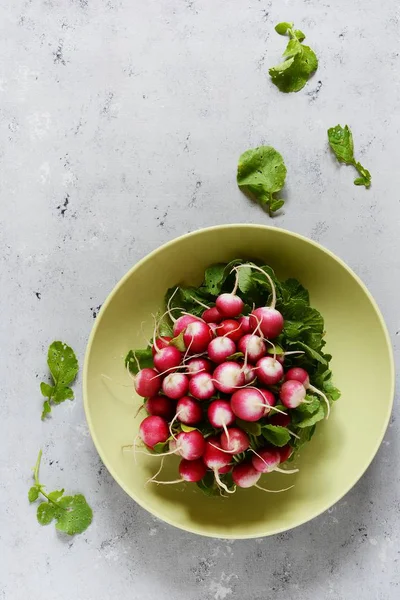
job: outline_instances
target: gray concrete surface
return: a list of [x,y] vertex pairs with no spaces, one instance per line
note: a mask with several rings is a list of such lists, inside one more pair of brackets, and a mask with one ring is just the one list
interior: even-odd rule
[[[1,411],[0,520],[1,556],[0,597],[9,600],[107,600],[111,598],[197,600],[325,600],[393,600],[400,597],[399,432],[396,407],[383,445],[368,472],[344,500],[316,520],[286,534],[255,541],[230,542],[197,538],[158,522],[132,502],[103,469],[85,424],[80,386],[76,386],[76,401],[57,408],[50,423],[41,424],[38,382],[46,375],[45,354],[48,344],[58,337],[71,343],[81,359],[93,320],[108,291],[135,261],[164,242],[195,228],[229,222],[271,223],[257,205],[250,204],[237,189],[234,177],[239,154],[247,148],[267,142],[282,152],[288,167],[285,210],[272,224],[312,237],[337,253],[362,277],[381,306],[397,350],[400,330],[398,299],[400,270],[398,141],[400,124],[399,9],[396,0],[288,0],[280,2],[249,0],[3,0],[0,7],[0,24],[1,342]],[[40,446],[44,447],[43,478],[51,484],[85,492],[94,510],[94,523],[85,534],[66,540],[51,527],[40,527],[26,498],[31,469]],[[269,81],[267,68],[278,62],[285,41],[272,31],[275,22],[292,19],[305,31],[321,62],[316,76],[296,95],[282,95]],[[373,173],[372,190],[353,187],[353,169],[338,166],[327,149],[326,128],[339,122],[353,127],[357,155]]]

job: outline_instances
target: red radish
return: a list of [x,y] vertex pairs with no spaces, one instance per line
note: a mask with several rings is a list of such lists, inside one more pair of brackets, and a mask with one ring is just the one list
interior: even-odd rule
[[269,424],[276,426],[287,427],[291,424],[291,419],[289,415],[279,414],[273,414],[269,419]]
[[152,352],[153,356],[162,349],[166,347],[168,347],[169,343],[172,339],[172,337],[168,336],[161,336],[163,337],[158,337],[154,339],[153,345],[152,348]]
[[187,362],[187,370],[189,375],[191,376],[201,372],[211,372],[212,368],[211,362],[206,359],[200,358],[193,358]]
[[230,394],[237,388],[243,386],[245,382],[245,378],[243,370],[238,363],[229,361],[217,366],[213,374],[213,380],[216,388],[223,393]]
[[153,449],[156,444],[166,442],[170,434],[167,421],[159,416],[147,416],[141,423],[139,429],[139,436],[145,445],[152,449]]
[[139,370],[134,379],[134,386],[136,391],[140,396],[145,397],[149,397],[157,395],[161,387],[161,378],[156,370],[151,368],[145,368],[140,370]]
[[216,470],[220,474],[225,474],[231,471],[232,470],[232,466],[233,465],[229,464]]
[[144,406],[146,410],[150,415],[163,417],[168,421],[172,418],[175,412],[175,403],[168,398],[164,396],[154,396],[147,399]]
[[272,307],[260,307],[251,312],[250,318],[250,323],[251,327],[256,327],[259,322],[260,328],[264,336],[268,338],[273,339],[280,335],[284,326],[284,320],[282,315],[279,311]]
[[280,335],[284,326],[284,320],[282,314],[275,308],[276,302],[276,293],[275,286],[272,279],[269,274],[259,267],[251,264],[247,264],[234,267],[236,271],[240,268],[247,267],[260,271],[265,276],[269,283],[271,288],[271,303],[269,307],[261,307],[254,309],[250,315],[250,325],[252,329],[259,327],[264,336],[272,339]]
[[207,400],[211,398],[215,393],[215,389],[214,380],[212,375],[206,372],[202,372],[194,375],[190,378],[189,383],[189,392],[196,398],[200,400]]
[[180,333],[186,329],[188,325],[195,322],[199,322],[199,319],[193,316],[188,314],[184,314],[175,321],[173,328],[174,337],[177,337]]
[[223,428],[226,435],[227,431],[227,427],[232,424],[235,420],[235,415],[232,411],[231,407],[230,402],[226,400],[222,400],[218,399],[210,403],[207,412],[208,419],[211,425],[216,428]]
[[228,337],[215,337],[209,344],[207,350],[209,356],[212,361],[218,364],[223,362],[230,356],[236,352],[236,347],[235,342]]
[[217,307],[213,307],[206,309],[202,314],[202,319],[207,323],[219,323],[222,321],[223,317],[220,313]]
[[206,443],[204,438],[202,434],[197,430],[191,430],[193,431],[179,433],[176,437],[176,449],[177,453],[181,455],[185,459],[190,461],[195,460],[201,457],[205,451]]
[[239,487],[244,488],[249,488],[256,485],[259,480],[262,474],[256,470],[251,463],[242,463],[237,465],[233,468],[232,475],[233,480],[235,484]]
[[243,363],[239,363],[241,366],[243,370],[245,377],[245,384],[251,383],[251,382],[255,381],[256,377],[256,371],[254,366],[249,364],[245,365]]
[[231,407],[234,414],[240,419],[253,422],[257,421],[263,417],[265,409],[265,399],[262,392],[255,388],[244,388],[234,392],[231,398]]
[[208,323],[209,326],[213,336],[216,336],[217,334],[217,332],[218,324],[214,322],[210,322],[212,323]]
[[[271,391],[266,389],[258,388],[259,392],[261,392],[262,395],[264,399],[265,404],[263,416],[267,416],[271,411],[271,407],[275,406],[276,402],[276,399],[274,395]],[[281,415],[284,416],[286,415]]]
[[227,432],[224,431],[221,435],[220,442],[222,449],[232,453],[233,454],[237,454],[245,451],[249,448],[250,444],[249,438],[247,434],[241,429],[236,427],[230,427]]
[[261,449],[252,458],[252,462],[253,466],[258,472],[263,473],[269,473],[273,471],[277,468],[280,463],[280,455],[278,451],[274,449]]
[[184,481],[193,482],[197,482],[201,480],[206,475],[207,469],[202,459],[191,460],[181,459],[179,466],[179,473]]
[[256,362],[264,356],[266,352],[266,346],[263,340],[258,336],[254,334],[246,334],[239,340],[238,345],[238,350],[247,356],[251,362]]
[[308,373],[305,369],[298,367],[293,367],[288,370],[285,374],[285,380],[296,380],[301,382],[304,386],[306,388],[308,387],[310,382]]
[[216,332],[218,336],[224,336],[228,337],[234,341],[238,341],[242,335],[242,328],[241,323],[235,320],[231,319],[226,319],[218,326]]
[[256,365],[257,371],[257,377],[263,384],[268,385],[274,385],[278,383],[282,378],[284,374],[283,367],[279,361],[270,356],[266,356],[257,361]]
[[239,318],[238,321],[241,325],[241,331],[243,335],[244,335],[251,332],[250,319],[250,317],[248,316],[243,316]]
[[212,338],[212,332],[208,324],[202,321],[198,320],[188,324],[184,332],[183,338],[185,345],[189,352],[194,353],[200,353],[205,351],[209,343]]
[[165,395],[173,399],[177,400],[182,397],[187,393],[189,385],[189,379],[185,374],[174,372],[165,377],[162,383],[162,389]]
[[288,408],[296,408],[304,401],[306,394],[306,390],[302,383],[296,380],[286,380],[282,385],[279,393],[282,404]]
[[181,422],[187,425],[195,425],[201,421],[203,417],[202,409],[200,405],[197,401],[192,398],[188,396],[184,396],[177,402],[176,409],[177,419]]
[[286,372],[285,376],[285,380],[294,380],[298,381],[303,384],[305,388],[322,397],[325,402],[327,407],[327,411],[326,418],[328,418],[330,414],[330,404],[328,399],[324,393],[310,384],[309,376],[306,370],[302,368],[298,367],[293,367]]
[[176,347],[167,345],[155,353],[153,360],[155,368],[161,373],[168,371],[175,367],[179,366],[182,360],[182,354]]
[[287,445],[276,449],[279,453],[280,457],[280,463],[282,463],[286,461],[291,455],[293,451],[293,448],[289,445]]

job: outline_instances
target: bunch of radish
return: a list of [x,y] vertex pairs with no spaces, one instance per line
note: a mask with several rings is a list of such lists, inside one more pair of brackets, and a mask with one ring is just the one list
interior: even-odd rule
[[[307,400],[307,390],[322,397],[327,407],[325,416],[329,416],[329,402],[325,394],[311,385],[307,371],[299,367],[285,369],[285,353],[277,354],[274,341],[283,331],[285,323],[282,315],[276,308],[276,292],[272,278],[262,269],[252,264],[244,264],[232,268],[237,277],[232,293],[220,293],[213,306],[204,305],[204,311],[200,317],[184,312],[177,319],[168,306],[168,312],[173,322],[173,337],[160,336],[156,325],[152,346],[154,368],[141,368],[133,378],[136,392],[145,399],[144,407],[148,414],[140,424],[138,436],[145,447],[143,451],[158,457],[176,455],[180,457],[179,477],[172,481],[161,481],[154,476],[150,481],[159,484],[170,484],[182,482],[199,482],[211,471],[222,494],[235,492],[237,486],[243,488],[255,486],[266,491],[285,491],[281,490],[267,490],[258,485],[261,475],[275,471],[287,474],[297,472],[280,466],[288,460],[292,451],[292,446],[276,447],[265,442],[256,444],[244,425],[257,422],[285,426],[291,434],[291,411]],[[256,307],[247,315],[243,315],[244,301],[237,294],[239,273],[242,266],[260,270],[269,283],[271,292],[269,305]],[[228,487],[221,476],[231,472],[232,485]]]

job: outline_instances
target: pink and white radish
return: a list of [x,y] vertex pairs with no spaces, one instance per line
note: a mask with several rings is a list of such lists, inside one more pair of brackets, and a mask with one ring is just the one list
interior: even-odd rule
[[174,337],[177,337],[181,332],[185,331],[189,324],[199,322],[201,322],[198,318],[188,314],[185,314],[180,317],[174,322],[173,329]]
[[200,400],[207,400],[211,398],[215,393],[215,384],[214,377],[210,374],[206,372],[202,372],[194,375],[190,378],[189,383],[189,391],[191,395]]
[[237,363],[232,361],[228,361],[217,366],[213,374],[213,379],[216,389],[223,393],[230,394],[236,389],[244,385],[245,383],[245,378],[243,368]]
[[166,442],[170,435],[168,424],[166,420],[159,416],[147,416],[141,423],[139,427],[139,437],[148,448],[153,449],[156,444]]
[[290,445],[286,445],[277,449],[280,455],[280,462],[282,463],[288,460],[288,459],[291,455],[293,451],[293,449]]
[[174,372],[165,377],[162,383],[162,389],[165,395],[170,398],[177,400],[182,397],[186,395],[189,387],[189,378],[185,374]]
[[263,473],[270,473],[274,471],[286,474],[290,474],[297,473],[299,469],[286,470],[282,469],[278,466],[281,461],[281,457],[280,452],[276,449],[269,448],[263,449],[257,451],[253,450],[254,455],[252,458],[252,465],[258,472]]
[[198,459],[189,461],[185,459],[181,459],[179,466],[179,473],[184,481],[191,482],[197,482],[204,478],[207,472],[207,468],[202,459]]
[[246,264],[234,267],[234,271],[244,267],[248,267],[257,270],[263,274],[269,282],[271,289],[271,301],[270,306],[255,308],[250,315],[250,325],[253,330],[258,326],[265,337],[273,339],[280,335],[284,326],[284,320],[282,314],[275,308],[276,304],[276,293],[275,286],[272,279],[269,274],[259,267],[252,264]]
[[256,363],[257,377],[263,384],[268,385],[275,385],[283,378],[284,372],[282,364],[274,358],[269,356],[264,356]]
[[139,395],[143,397],[147,397],[156,396],[160,390],[162,382],[159,373],[155,369],[149,368],[145,368],[140,370],[139,370],[137,374],[133,377],[134,385],[136,391]]
[[168,421],[172,418],[175,412],[175,403],[167,397],[158,395],[157,396],[153,396],[147,399],[144,406],[149,415],[162,417]]
[[179,473],[182,478],[174,480],[168,481],[160,481],[156,479],[157,475],[161,472],[162,464],[158,472],[146,483],[154,483],[158,485],[169,485],[176,484],[184,482],[198,482],[206,475],[207,469],[202,460],[200,459],[189,461],[185,459],[181,459],[179,466]]
[[210,438],[206,442],[205,450],[203,456],[203,460],[206,466],[214,472],[215,479],[218,485],[228,493],[233,493],[233,491],[228,489],[226,485],[222,482],[219,475],[225,472],[230,472],[230,463],[232,455],[226,453],[219,448],[219,442],[217,438]]
[[223,428],[225,434],[229,437],[228,431],[227,427],[232,424],[235,420],[235,415],[233,412],[229,401],[225,400],[218,399],[210,403],[207,412],[208,419],[211,425],[216,428]]
[[279,493],[291,489],[293,486],[279,490],[270,490],[262,487],[257,484],[261,476],[261,473],[255,469],[252,463],[242,463],[235,466],[232,471],[232,477],[234,482],[238,487],[245,488],[255,487],[263,491],[271,493]]
[[266,398],[263,391],[253,387],[249,387],[240,389],[234,392],[231,398],[231,407],[234,414],[239,418],[246,421],[255,422],[262,418],[264,416],[266,409],[270,410],[270,405],[266,402]]
[[217,337],[210,341],[208,345],[207,351],[208,355],[212,361],[218,364],[222,363],[227,360],[228,357],[232,355],[236,352],[236,346],[235,342],[228,337]]
[[181,456],[185,459],[190,461],[195,460],[201,457],[205,451],[206,443],[202,434],[197,430],[193,430],[188,432],[180,432],[174,439],[170,440],[170,449]]
[[153,361],[155,368],[161,373],[169,371],[174,368],[179,366],[182,360],[182,354],[175,346],[171,346],[167,345],[159,350],[154,354]]
[[309,390],[318,395],[322,397],[326,404],[327,410],[326,419],[328,419],[330,412],[330,404],[328,399],[326,395],[320,390],[311,385],[308,373],[305,369],[298,367],[293,367],[288,370],[285,375],[285,380],[294,380],[298,381],[303,384],[306,390]]
[[250,441],[248,436],[242,429],[235,427],[230,427],[227,431],[222,433],[220,439],[221,448],[224,450],[233,454],[238,454],[244,452],[248,449],[250,445]]
[[239,316],[242,311],[244,307],[244,303],[242,299],[236,295],[238,287],[239,277],[239,273],[237,270],[236,274],[236,278],[234,288],[231,293],[224,293],[219,295],[216,300],[216,306],[219,312],[222,316],[227,318],[231,318]]
[[212,368],[211,362],[204,358],[192,358],[186,363],[187,369],[187,375],[192,376],[201,372],[211,372]]
[[189,352],[193,354],[205,352],[213,336],[212,332],[208,324],[202,321],[198,320],[188,324],[184,332],[183,337],[184,343]]
[[257,376],[256,374],[256,370],[254,366],[254,365],[249,364],[245,364],[240,362],[239,364],[243,370],[245,378],[245,384],[247,384],[251,383],[255,381]]
[[199,402],[188,396],[183,396],[177,403],[176,407],[176,411],[177,419],[181,422],[187,425],[192,426],[198,424],[202,420],[203,416],[203,412]]
[[238,345],[238,350],[247,356],[248,360],[253,363],[255,363],[261,359],[265,355],[266,351],[266,346],[263,340],[258,336],[254,334],[246,334],[239,340]]
[[280,399],[283,405],[291,409],[297,408],[301,403],[305,401],[306,391],[304,385],[300,382],[296,380],[286,380],[282,385],[279,392]]

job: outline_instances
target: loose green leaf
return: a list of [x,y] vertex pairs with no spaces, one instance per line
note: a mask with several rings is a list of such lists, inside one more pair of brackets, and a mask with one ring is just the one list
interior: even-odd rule
[[48,494],[44,491],[44,487],[39,480],[39,473],[42,451],[40,451],[36,462],[33,475],[35,483],[29,490],[28,495],[29,502],[33,502],[38,499],[40,495],[44,496],[47,500],[40,503],[37,508],[37,520],[42,525],[46,525],[56,518],[56,528],[70,535],[83,532],[89,526],[92,520],[92,510],[83,495],[79,494],[72,496],[63,496],[64,489],[52,491]]
[[263,146],[248,150],[240,156],[239,161],[237,175],[237,182],[240,189],[251,198],[258,202],[269,211],[270,215],[283,206],[284,201],[280,199],[275,198],[274,194],[280,191],[284,185],[287,171],[282,157],[280,153],[270,146]]
[[290,29],[293,27],[293,23],[283,22],[281,22],[275,26],[275,30],[278,34],[283,35],[285,35],[289,29]]
[[318,60],[313,50],[308,46],[302,44],[305,38],[304,34],[301,30],[293,29],[293,23],[280,23],[274,28],[281,36],[286,34],[290,37],[287,47],[283,54],[285,60],[276,66],[269,69],[269,73],[273,82],[280,91],[287,93],[301,90],[318,67]]
[[236,360],[244,357],[244,353],[240,352],[235,352],[235,353],[229,356],[226,360],[229,361],[236,361]]
[[86,530],[91,523],[93,515],[92,510],[81,493],[73,496],[65,496],[60,499],[58,503],[62,510],[57,512],[56,519],[57,519],[56,528],[70,535],[81,533]]
[[50,403],[47,399],[45,402],[44,400],[42,412],[41,419],[44,420],[47,415],[51,412],[51,408]]
[[270,425],[269,424],[262,426],[261,431],[264,438],[270,443],[276,446],[280,447],[284,446],[289,442],[290,438],[290,434],[285,427]]
[[40,385],[41,393],[48,399],[43,403],[42,420],[51,412],[51,402],[58,404],[68,399],[73,399],[74,395],[72,389],[67,386],[75,380],[78,370],[78,362],[74,352],[69,346],[64,343],[59,341],[55,341],[49,346],[47,362],[54,383],[53,387],[43,381]]
[[42,525],[48,525],[55,517],[57,513],[57,507],[47,502],[42,502],[37,508],[37,518],[38,522]]
[[35,485],[30,488],[28,492],[28,496],[29,502],[33,502],[38,499],[39,495],[39,490],[37,486]]
[[154,366],[153,361],[153,357],[151,348],[145,348],[147,349],[131,350],[129,351],[125,358],[125,367],[129,367],[129,371],[135,375],[139,372],[138,371],[144,368],[151,368]]
[[64,493],[64,489],[60,490],[56,490],[48,494],[48,497],[51,501],[56,502],[62,497]]
[[335,127],[328,129],[328,138],[329,144],[339,162],[354,166],[358,172],[360,176],[353,181],[356,186],[362,185],[369,189],[371,182],[371,175],[369,171],[354,159],[354,146],[352,132],[346,124],[344,128],[340,125],[335,126]]

